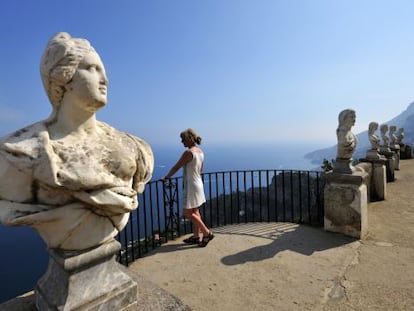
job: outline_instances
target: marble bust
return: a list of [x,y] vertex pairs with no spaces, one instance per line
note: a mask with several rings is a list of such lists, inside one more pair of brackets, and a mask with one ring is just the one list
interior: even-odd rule
[[12,133],[0,139],[0,221],[7,225],[26,225],[35,228],[45,241],[49,249],[74,250],[83,250],[98,246],[112,240],[126,225],[130,212],[137,208],[137,193],[143,192],[145,184],[151,179],[154,163],[153,154],[149,145],[141,139],[117,130],[109,125],[96,119],[95,113],[107,103],[107,91],[108,81],[103,64],[98,54],[86,39],[72,38],[68,33],[57,33],[48,43],[41,60],[40,69],[42,82],[52,105],[52,111],[50,117]]
[[351,129],[355,123],[356,119],[356,114],[354,110],[350,109],[346,109],[341,111],[338,117],[338,127],[336,131],[338,143],[337,144],[337,154],[336,159],[333,164],[333,172],[340,174],[353,174],[356,170],[352,163],[352,156],[355,150],[357,143],[357,137],[352,133]]
[[380,130],[382,139],[383,142],[382,147],[388,148],[389,146],[389,136],[387,134],[388,130],[388,126],[387,124],[383,124],[380,126]]
[[371,149],[374,150],[378,151],[378,150],[380,146],[380,138],[376,135],[376,131],[378,128],[379,124],[376,122],[372,122],[369,124],[368,133],[369,140],[371,144]]
[[397,144],[403,145],[401,144],[403,144],[404,134],[404,128],[399,128],[397,132]]
[[351,131],[352,126],[355,124],[356,118],[356,114],[354,110],[350,109],[346,109],[341,112],[338,117],[338,121],[339,123],[338,127],[336,131],[338,141],[337,150],[337,159],[346,160],[350,160],[353,154],[357,144],[357,139],[355,135]]
[[393,125],[389,127],[389,134],[390,140],[390,144],[393,145],[397,144],[398,138],[396,134],[396,130],[397,130],[396,126],[393,126]]

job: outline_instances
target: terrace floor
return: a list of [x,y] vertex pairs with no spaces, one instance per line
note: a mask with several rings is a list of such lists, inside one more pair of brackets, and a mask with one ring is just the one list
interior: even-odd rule
[[182,237],[164,245],[130,265],[129,269],[175,296],[194,311],[211,310],[391,310],[414,310],[414,273],[414,160],[400,161],[400,170],[396,172],[396,181],[387,184],[387,197],[385,201],[368,204],[369,234],[365,240],[357,240],[311,227],[287,223],[251,223],[239,225],[231,225],[214,229],[215,238],[204,248],[183,244]]
[[[139,305],[139,310],[167,310],[161,300],[171,294],[184,304],[194,311],[272,310],[414,310],[414,159],[400,162],[400,170],[396,172],[396,181],[387,185],[387,200],[368,204],[369,234],[365,240],[357,240],[338,234],[324,232],[323,229],[287,223],[261,223],[232,225],[214,229],[215,239],[205,248],[186,245],[182,242],[183,237],[165,244],[129,266],[128,271],[137,277],[142,296],[145,291],[150,298],[150,303]],[[33,310],[33,292],[0,305],[0,310]]]

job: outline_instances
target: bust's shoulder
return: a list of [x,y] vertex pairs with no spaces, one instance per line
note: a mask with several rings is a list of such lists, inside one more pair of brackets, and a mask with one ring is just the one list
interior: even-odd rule
[[127,142],[132,143],[139,142],[143,141],[143,140],[135,136],[119,130],[104,122],[98,120],[97,124],[102,134],[111,139],[120,140],[124,140]]
[[[41,121],[28,126],[0,138],[0,162],[2,162],[4,167],[15,167],[21,172],[26,172],[30,174],[36,161],[39,157],[46,143],[47,145],[48,135],[45,121]],[[11,165],[6,165],[6,163]]]
[[47,131],[46,125],[46,121],[40,121],[33,124],[27,126],[21,129],[17,130],[2,137],[0,137],[0,144],[7,143],[19,142],[24,140],[31,139],[38,137],[41,132]]
[[39,145],[43,143],[45,135],[47,136],[47,129],[45,121],[41,121],[25,127],[0,138],[0,150],[9,152],[15,154],[26,155],[35,159],[39,150]]
[[98,126],[105,136],[112,140],[122,144],[126,149],[131,149],[137,153],[141,154],[143,153],[148,155],[152,157],[153,155],[152,151],[148,143],[144,140],[138,137],[128,133],[119,130],[102,121],[98,121]]

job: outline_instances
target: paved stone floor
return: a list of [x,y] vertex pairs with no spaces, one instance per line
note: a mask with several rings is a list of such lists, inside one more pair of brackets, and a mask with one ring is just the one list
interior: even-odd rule
[[177,297],[194,310],[377,310],[414,310],[414,160],[402,160],[395,181],[387,184],[387,197],[385,201],[370,203],[368,207],[369,234],[365,240],[355,240],[342,235],[325,232],[321,229],[286,223],[263,223],[227,226],[214,230],[216,238],[204,249],[182,243],[182,238],[162,246],[154,252],[132,264],[131,269]]

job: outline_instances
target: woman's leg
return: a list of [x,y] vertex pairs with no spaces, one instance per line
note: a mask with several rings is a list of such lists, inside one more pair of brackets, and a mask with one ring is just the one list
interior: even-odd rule
[[201,214],[199,212],[198,208],[193,208],[189,209],[184,209],[184,217],[191,220],[196,231],[194,232],[198,232],[201,230],[203,234],[203,236],[208,236],[210,232],[210,231],[204,223],[201,218]]
[[[194,224],[193,227],[193,232],[194,236],[199,237],[201,232],[201,230],[198,224]],[[199,213],[199,208],[196,208],[196,209],[195,213],[199,215],[200,219],[202,219],[201,216],[200,211]]]

